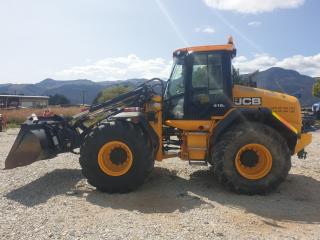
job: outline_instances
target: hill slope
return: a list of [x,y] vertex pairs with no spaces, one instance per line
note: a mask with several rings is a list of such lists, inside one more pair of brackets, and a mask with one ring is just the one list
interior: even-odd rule
[[146,79],[136,79],[122,80],[112,81],[96,82],[89,80],[84,79],[78,80],[71,80],[63,81],[51,79],[47,79],[35,84],[0,84],[0,94],[13,94],[36,95],[46,95],[48,96],[56,94],[62,94],[66,96],[73,104],[77,104],[82,103],[84,93],[84,99],[86,104],[91,104],[93,100],[96,96],[98,92],[107,87],[121,84],[122,85],[128,85],[134,87],[139,85],[143,83]]
[[[135,79],[111,81],[97,82],[85,79],[63,81],[51,79],[47,79],[35,84],[0,84],[0,94],[6,93],[7,94],[41,95],[53,95],[57,93],[67,96],[73,104],[82,103],[82,96],[84,92],[84,99],[86,104],[91,104],[98,92],[105,88],[116,85],[127,85],[134,87],[143,83],[146,79]],[[319,99],[312,96],[312,87],[315,80],[308,76],[299,74],[298,72],[275,67],[267,70],[259,72],[253,75],[253,81],[257,82],[258,87],[274,91],[287,93],[291,95],[301,95],[300,100],[302,106],[309,106],[315,102],[319,101]]]
[[320,100],[312,95],[312,88],[315,81],[314,78],[304,75],[292,70],[288,70],[276,67],[274,67],[267,70],[259,72],[253,76],[253,80],[257,82],[257,87],[274,91],[281,92],[296,96],[299,95],[301,96],[299,100],[302,106],[307,106],[311,105],[316,102]]

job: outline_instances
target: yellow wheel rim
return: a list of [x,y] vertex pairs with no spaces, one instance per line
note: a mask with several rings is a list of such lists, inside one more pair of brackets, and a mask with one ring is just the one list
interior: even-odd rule
[[271,171],[272,165],[272,156],[269,150],[264,146],[260,144],[247,144],[241,148],[238,152],[236,156],[235,163],[236,168],[239,174],[244,177],[251,180],[256,180],[260,179],[264,177]]
[[113,176],[119,176],[123,175],[128,172],[132,165],[133,161],[132,153],[130,149],[125,143],[118,141],[112,141],[103,145],[100,149],[98,155],[98,163],[101,170],[108,175]]

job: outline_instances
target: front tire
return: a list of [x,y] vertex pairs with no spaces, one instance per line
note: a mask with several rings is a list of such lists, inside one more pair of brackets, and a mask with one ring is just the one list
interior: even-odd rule
[[129,192],[137,188],[142,184],[154,167],[154,158],[152,148],[149,140],[140,127],[129,122],[125,121],[116,121],[114,122],[100,125],[86,136],[80,150],[80,163],[83,175],[88,179],[89,184],[104,192],[111,193],[124,193]]
[[235,192],[252,195],[253,194],[265,194],[277,188],[279,184],[285,180],[291,167],[291,155],[285,139],[274,129],[266,125],[253,122],[241,124],[233,127],[221,137],[217,144],[213,148],[212,160],[214,165],[214,175],[219,182]]

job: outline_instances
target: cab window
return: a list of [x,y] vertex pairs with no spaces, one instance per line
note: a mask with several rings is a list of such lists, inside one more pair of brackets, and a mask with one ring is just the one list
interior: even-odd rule
[[183,119],[184,117],[184,96],[185,88],[184,79],[185,71],[184,58],[175,58],[174,61],[173,69],[170,77],[168,81],[168,83],[165,94],[165,100],[166,102],[164,111],[167,119]]
[[223,94],[223,87],[222,64],[222,60],[220,54],[199,54],[194,56],[194,62],[192,72],[192,88],[204,88],[208,89],[208,94]]
[[185,86],[184,85],[184,80],[183,73],[184,67],[181,63],[180,65],[178,62],[174,65],[173,70],[171,76],[169,80],[168,85],[166,96],[166,98],[168,98],[184,93]]
[[194,62],[192,72],[192,87],[195,88],[208,88],[208,70],[207,59],[207,55],[196,55],[194,58]]

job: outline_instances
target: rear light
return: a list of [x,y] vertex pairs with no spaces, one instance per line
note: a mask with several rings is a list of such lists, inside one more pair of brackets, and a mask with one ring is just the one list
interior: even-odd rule
[[142,108],[140,107],[127,107],[129,108],[124,108],[124,110],[122,111],[127,112],[142,112]]

